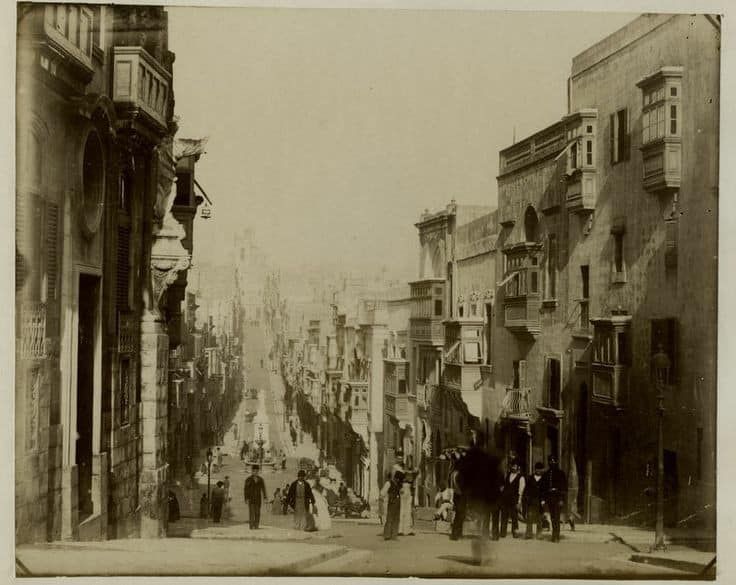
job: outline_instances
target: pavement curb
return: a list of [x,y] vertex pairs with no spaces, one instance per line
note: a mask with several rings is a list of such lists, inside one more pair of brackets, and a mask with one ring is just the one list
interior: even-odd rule
[[710,566],[708,563],[700,563],[692,561],[688,561],[677,559],[644,554],[635,554],[630,556],[630,560],[634,562],[668,568],[699,575],[702,575],[703,579],[709,579],[705,573]]
[[277,575],[291,574],[304,571],[310,568],[325,562],[330,561],[347,554],[351,550],[346,547],[339,547],[341,548],[326,551],[308,558],[286,564],[280,567],[268,571],[268,574]]

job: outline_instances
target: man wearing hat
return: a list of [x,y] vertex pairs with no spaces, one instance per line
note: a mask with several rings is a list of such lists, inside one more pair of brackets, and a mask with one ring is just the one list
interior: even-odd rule
[[534,530],[536,525],[536,537],[540,539],[541,535],[542,505],[541,504],[542,499],[541,484],[544,468],[542,461],[534,463],[534,473],[526,482],[526,486],[523,494],[523,498],[526,510],[526,526],[525,539],[532,539],[534,535]]
[[267,494],[264,480],[259,475],[259,465],[253,465],[251,475],[245,480],[244,489],[244,498],[249,507],[249,523],[250,529],[259,529],[261,507],[263,500],[267,500]]
[[541,491],[542,505],[547,505],[550,514],[552,527],[552,542],[559,542],[560,538],[560,520],[561,510],[565,502],[567,491],[567,479],[564,472],[559,469],[558,461],[556,455],[549,455],[548,460],[549,468],[543,475],[541,481]]
[[310,485],[306,480],[306,472],[301,468],[298,472],[297,480],[292,483],[289,489],[287,500],[287,505],[294,509],[294,516],[295,528],[298,530],[303,530],[307,528],[307,517],[309,513],[310,505],[314,505],[315,501]]

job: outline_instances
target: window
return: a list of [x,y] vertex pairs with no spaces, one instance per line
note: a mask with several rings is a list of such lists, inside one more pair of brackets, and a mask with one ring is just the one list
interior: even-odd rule
[[486,364],[491,365],[492,349],[492,305],[487,303],[486,308]]
[[520,388],[520,361],[513,361],[513,388]]
[[406,381],[402,379],[398,381],[398,393],[401,394],[406,394]]
[[614,234],[614,267],[617,274],[623,272],[623,233],[619,232]]
[[560,360],[553,358],[547,358],[546,362],[547,386],[547,405],[551,408],[559,410],[561,409],[561,371]]
[[570,146],[570,170],[574,170],[578,168],[578,144],[577,140]]
[[580,301],[580,328],[586,331],[589,327],[589,265],[584,265],[579,268],[581,268],[581,287],[582,297]]
[[556,283],[557,261],[557,241],[555,233],[548,236],[548,249],[546,278],[547,288],[545,298],[552,299],[556,298]]
[[629,156],[628,123],[628,109],[622,109],[611,115],[610,120],[610,133],[611,163],[614,164],[627,160]]
[[666,353],[670,363],[669,375],[667,381],[668,384],[673,384],[677,382],[678,376],[677,365],[678,351],[678,345],[677,320],[675,318],[651,320],[651,335],[650,358],[661,349]]
[[670,105],[670,134],[677,135],[677,105]]
[[586,165],[591,166],[593,165],[593,141],[589,139],[585,141],[586,145]]
[[642,145],[653,141],[662,139],[667,136],[678,136],[679,130],[679,78],[671,78],[665,82],[660,78],[659,84],[654,86],[643,86],[642,127]]
[[481,363],[480,342],[466,342],[463,344],[464,362],[467,363]]
[[442,310],[443,312],[442,305],[442,300],[440,299],[435,299],[434,304],[434,315],[437,316],[442,316]]
[[532,271],[530,275],[531,276],[530,285],[530,292],[533,293],[537,293],[538,291],[538,272],[536,271]]

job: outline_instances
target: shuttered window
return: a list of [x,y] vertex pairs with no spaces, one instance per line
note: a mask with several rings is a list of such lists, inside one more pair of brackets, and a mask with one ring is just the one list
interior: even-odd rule
[[130,307],[129,299],[130,279],[130,228],[124,225],[118,225],[118,232],[117,259],[117,276],[116,299],[117,307],[119,311],[127,311]]

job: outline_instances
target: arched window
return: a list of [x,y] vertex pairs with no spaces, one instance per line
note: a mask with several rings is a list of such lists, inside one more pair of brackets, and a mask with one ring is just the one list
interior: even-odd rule
[[537,215],[533,207],[529,206],[526,211],[524,220],[525,238],[525,242],[535,242],[538,240],[539,224]]

